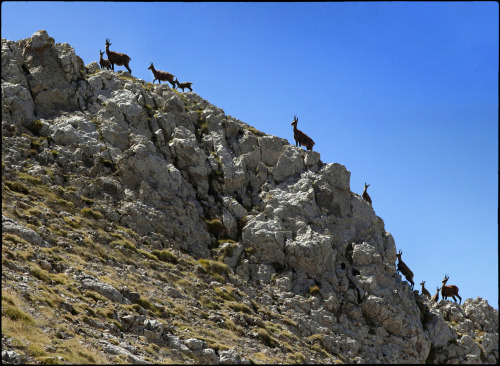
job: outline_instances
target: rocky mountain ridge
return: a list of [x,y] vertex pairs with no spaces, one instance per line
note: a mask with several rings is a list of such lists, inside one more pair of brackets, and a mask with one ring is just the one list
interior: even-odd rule
[[12,363],[30,362],[45,363],[199,363],[210,364],[241,363],[498,363],[498,312],[481,298],[465,300],[461,306],[445,300],[434,303],[411,289],[396,271],[396,244],[371,206],[349,188],[350,173],[342,164],[323,164],[318,153],[293,146],[285,139],[265,134],[231,116],[192,92],[179,93],[165,85],[153,85],[121,71],[100,70],[96,61],[85,66],[69,44],[55,42],[44,30],[27,39],[15,42],[2,39],[2,361]]

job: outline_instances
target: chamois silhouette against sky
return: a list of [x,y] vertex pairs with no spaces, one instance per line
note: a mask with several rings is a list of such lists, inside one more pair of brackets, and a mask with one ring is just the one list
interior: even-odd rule
[[[282,137],[294,144],[291,122],[295,113],[298,117],[298,127],[315,141],[314,150],[320,153],[322,162],[343,164],[351,173],[350,188],[360,196],[366,181],[375,213],[384,220],[386,230],[392,234],[405,262],[414,273],[415,290],[423,279],[431,295],[447,273],[449,277],[448,285],[458,285],[462,299],[482,297],[498,310],[498,131],[499,7],[497,2],[449,2],[347,2],[263,3],[3,2],[1,30],[2,38],[17,41],[43,29],[58,43],[69,43],[86,64],[99,60],[99,50],[105,51],[105,38],[111,39],[111,50],[128,54],[133,76],[152,83],[154,78],[149,66],[153,61],[156,69],[173,73],[181,81],[193,82],[193,91],[230,115],[266,133]],[[115,65],[115,71],[127,69]]]

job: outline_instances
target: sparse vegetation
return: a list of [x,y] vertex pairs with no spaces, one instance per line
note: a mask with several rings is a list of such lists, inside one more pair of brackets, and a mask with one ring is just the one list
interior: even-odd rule
[[309,289],[309,291],[310,295],[315,296],[320,294],[320,289],[316,284],[315,286],[311,286]]
[[4,183],[6,187],[7,187],[12,191],[24,194],[29,194],[29,191],[27,187],[21,183],[20,182],[10,181],[5,181]]
[[177,263],[177,257],[169,250],[165,250],[167,249],[163,250],[153,250],[152,253],[155,256],[161,261],[167,262],[175,264]]
[[98,220],[102,218],[102,214],[89,208],[82,208],[80,212],[83,216],[94,219],[94,220]]
[[32,133],[36,135],[40,135],[39,134],[43,126],[43,123],[40,121],[42,120],[33,120],[33,122],[31,124],[30,128],[29,128]]
[[229,274],[230,270],[228,266],[225,264],[221,262],[211,260],[203,259],[198,260],[198,261],[206,272],[214,277],[220,281],[218,282],[223,282],[225,277]]
[[4,308],[2,305],[2,316],[4,315],[14,321],[18,321],[22,323],[31,325],[34,324],[34,321],[31,316],[30,316],[21,310],[13,306],[9,305]]
[[261,328],[257,330],[257,333],[263,343],[267,346],[272,347],[276,347],[278,344],[277,340],[271,336],[267,330],[262,328]]
[[216,237],[217,237],[221,234],[224,229],[224,227],[222,223],[219,219],[215,218],[217,219],[207,220],[206,221],[208,227],[208,231],[213,235]]

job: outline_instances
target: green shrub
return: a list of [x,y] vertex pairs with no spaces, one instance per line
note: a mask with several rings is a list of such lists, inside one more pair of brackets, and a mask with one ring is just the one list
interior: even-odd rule
[[127,240],[123,239],[124,240],[116,240],[111,242],[110,245],[113,246],[121,246],[127,249],[136,253],[138,253],[138,250],[136,246],[131,242]]
[[34,320],[32,319],[30,315],[27,314],[21,310],[13,306],[6,306],[6,307],[2,309],[2,316],[4,315],[15,321],[19,321],[23,322],[27,324],[34,324]]
[[229,274],[230,270],[228,266],[224,263],[211,260],[203,259],[199,259],[198,261],[206,272],[213,275],[215,274],[224,275],[224,276]]
[[218,296],[224,300],[228,301],[232,301],[236,300],[234,296],[231,294],[225,291],[224,289],[216,287],[214,290],[218,295]]
[[50,284],[51,283],[51,279],[47,271],[44,270],[40,268],[34,268],[33,270],[32,268],[31,274],[38,279],[45,282]]
[[315,286],[311,286],[309,289],[309,291],[310,295],[314,296],[320,294],[320,289],[316,284]]
[[10,241],[16,244],[22,243],[26,244],[26,241],[18,236],[14,234],[10,234],[8,233],[2,236],[2,241]]
[[76,229],[81,227],[80,222],[72,218],[68,217],[63,217],[63,219],[66,223],[67,224],[73,228],[75,228]]
[[22,172],[15,172],[16,176],[22,180],[26,181],[30,183],[37,184],[37,185],[41,184],[41,178],[37,176],[34,176],[30,174]]
[[224,227],[222,223],[219,219],[214,219],[212,220],[206,220],[206,221],[208,228],[209,233],[217,237],[221,234],[224,228]]
[[178,259],[177,258],[171,251],[167,250],[153,250],[152,253],[154,255],[161,261],[168,262],[175,264],[176,264]]
[[28,194],[29,192],[28,188],[21,183],[19,182],[9,181],[5,181],[4,183],[7,188],[12,191],[25,194]]
[[39,120],[33,120],[29,128],[29,130],[34,134],[38,136],[43,126],[42,122]]
[[246,304],[234,302],[231,302],[227,304],[232,310],[245,313],[250,314],[252,313],[252,309],[248,306]]
[[83,216],[97,220],[101,219],[102,218],[102,214],[93,210],[89,208],[82,208],[80,212]]
[[277,346],[278,342],[272,337],[266,329],[260,328],[257,331],[259,337],[264,344],[270,347],[274,347]]
[[41,137],[37,139],[32,139],[30,143],[30,148],[38,151],[41,146],[42,146],[44,139],[45,138]]
[[146,251],[139,249],[137,249],[137,252],[142,255],[154,261],[156,261],[159,259],[156,256]]

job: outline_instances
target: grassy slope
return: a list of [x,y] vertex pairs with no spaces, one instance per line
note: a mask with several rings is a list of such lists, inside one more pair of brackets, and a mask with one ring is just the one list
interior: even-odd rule
[[[39,178],[28,173],[29,164],[22,172],[3,172],[2,187],[2,213],[36,231],[47,229],[50,233],[52,248],[36,247],[13,233],[2,233],[2,334],[7,337],[9,348],[27,357],[28,362],[55,363],[89,363],[130,362],[125,355],[113,355],[104,352],[99,340],[105,338],[110,344],[121,345],[128,344],[137,349],[139,356],[150,362],[175,363],[197,363],[196,356],[182,353],[148,342],[147,337],[121,332],[120,317],[126,314],[144,314],[161,322],[175,335],[182,339],[195,338],[205,340],[209,347],[218,350],[235,348],[241,356],[257,363],[300,363],[312,356],[318,362],[335,361],[335,357],[324,351],[319,338],[299,339],[295,321],[276,312],[272,307],[258,303],[254,294],[260,292],[242,285],[221,260],[225,253],[215,250],[213,260],[201,259],[197,261],[185,253],[154,249],[130,229],[106,221],[100,211],[103,203],[79,196],[77,190],[70,183],[73,177],[65,177],[66,184],[57,186],[44,185]],[[79,271],[93,275],[118,289],[127,286],[129,290],[140,294],[140,299],[131,305],[113,303],[98,293],[83,289],[73,276]],[[166,288],[175,288],[182,296],[170,297]]]

